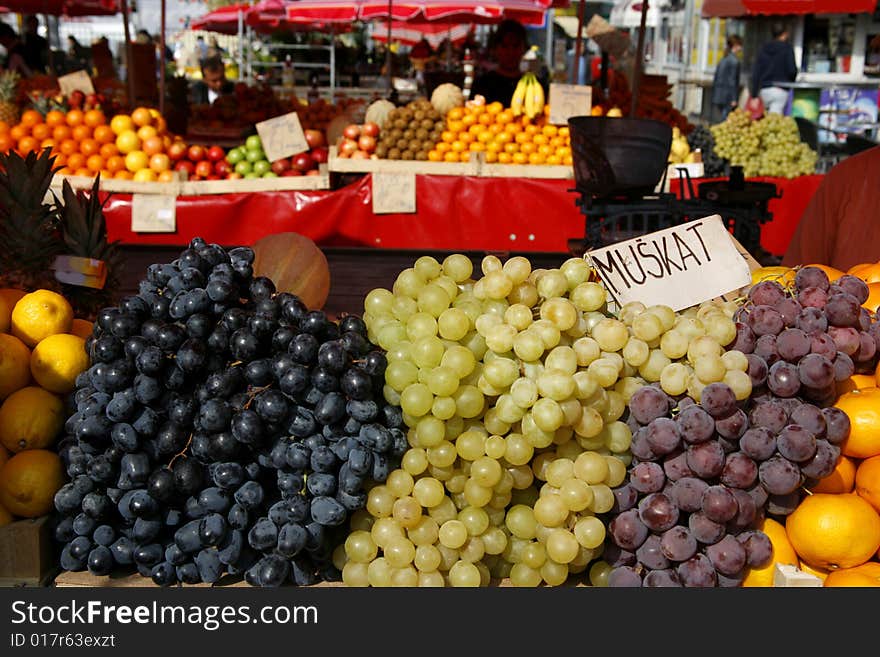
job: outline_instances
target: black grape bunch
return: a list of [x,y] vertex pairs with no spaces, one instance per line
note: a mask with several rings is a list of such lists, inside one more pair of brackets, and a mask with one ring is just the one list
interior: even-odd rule
[[254,251],[244,246],[228,250],[197,238],[171,263],[150,265],[137,294],[101,311],[86,345],[92,366],[77,379],[74,411],[66,423],[60,453],[71,480],[55,496],[62,569],[102,575],[134,569],[157,584],[216,582],[225,575],[237,576],[256,586],[303,585],[340,578],[331,554],[345,539],[348,516],[365,505],[367,489],[375,482],[383,482],[407,447],[400,409],[386,404],[382,393],[386,357],[368,341],[365,323],[354,315],[333,322],[323,311],[308,309],[296,295],[277,292],[270,278],[253,276]]

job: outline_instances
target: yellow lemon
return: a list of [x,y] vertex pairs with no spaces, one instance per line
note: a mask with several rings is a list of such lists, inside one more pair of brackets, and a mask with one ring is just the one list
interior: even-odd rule
[[32,449],[43,449],[53,444],[62,428],[65,420],[63,403],[59,397],[44,389],[36,386],[29,386],[17,391],[8,397],[0,407],[0,444],[10,451],[15,453]]
[[31,380],[31,375],[29,367],[30,357],[30,351],[26,345],[14,335],[0,334],[0,403],[11,394],[27,385]]
[[12,312],[12,333],[28,346],[32,348],[43,339],[51,335],[69,332],[73,319],[73,310],[70,304],[62,295],[49,290],[41,289],[23,296],[16,304]]
[[64,394],[74,390],[76,377],[89,367],[89,359],[84,347],[85,340],[78,336],[70,334],[57,334],[48,337],[39,342],[32,352],[30,360],[30,369],[35,381],[44,388],[55,393]]

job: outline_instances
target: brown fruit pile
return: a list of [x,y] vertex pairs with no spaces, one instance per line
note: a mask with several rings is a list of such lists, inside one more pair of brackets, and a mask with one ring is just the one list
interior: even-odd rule
[[378,158],[400,160],[427,160],[429,152],[439,140],[445,125],[444,119],[427,99],[414,100],[402,107],[396,108],[390,112],[382,126],[378,144],[375,152]]

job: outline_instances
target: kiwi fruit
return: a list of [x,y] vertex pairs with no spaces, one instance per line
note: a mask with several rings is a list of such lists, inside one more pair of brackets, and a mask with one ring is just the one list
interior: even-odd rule
[[428,158],[428,151],[426,150],[420,150],[420,151],[416,153],[416,160],[422,161],[426,161]]
[[427,130],[432,130],[435,126],[435,122],[426,118],[420,121],[419,126]]
[[410,150],[404,150],[401,154],[400,159],[403,160],[413,160],[414,158],[414,153]]
[[409,124],[409,120],[405,118],[401,117],[396,119],[395,119],[393,123],[393,127],[401,130],[405,130]]
[[387,154],[387,158],[394,160],[401,159],[401,151],[396,147],[390,149]]
[[414,111],[413,116],[414,121],[420,122],[425,118],[425,114],[424,110],[420,109],[418,109]]
[[389,149],[387,145],[381,142],[376,148],[376,150],[374,151],[378,158],[382,159],[386,158],[389,152]]
[[415,138],[419,140],[423,141],[428,139],[430,134],[427,130],[423,128],[419,128],[419,129],[415,131]]
[[412,140],[415,136],[415,130],[414,130],[410,128],[410,129],[405,130],[402,135],[402,138],[409,140]]
[[415,139],[411,139],[408,146],[407,150],[409,150],[414,153],[418,152],[422,148],[422,144],[421,140]]

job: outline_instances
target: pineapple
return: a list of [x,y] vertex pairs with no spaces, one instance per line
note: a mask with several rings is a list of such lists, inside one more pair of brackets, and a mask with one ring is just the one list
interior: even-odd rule
[[57,213],[51,204],[43,203],[54,174],[54,158],[47,149],[39,154],[31,152],[24,158],[13,151],[7,154],[0,153],[0,246],[0,287],[13,287],[28,290],[43,288],[57,290],[61,287],[55,279],[50,268],[56,255],[60,253],[63,247],[57,228]]
[[64,284],[61,292],[71,302],[77,317],[86,318],[93,320],[98,311],[114,303],[119,286],[119,272],[122,265],[122,255],[117,246],[118,242],[108,242],[102,202],[99,197],[100,176],[96,176],[91,193],[75,192],[67,181],[63,181],[62,194],[63,203],[56,198],[56,205],[61,219],[60,226],[65,247],[64,254],[104,261],[107,269],[107,276],[103,289],[97,289]]
[[16,101],[18,83],[20,79],[20,75],[14,71],[6,71],[0,74],[0,121],[4,121],[11,126],[18,123],[20,116],[20,111]]

